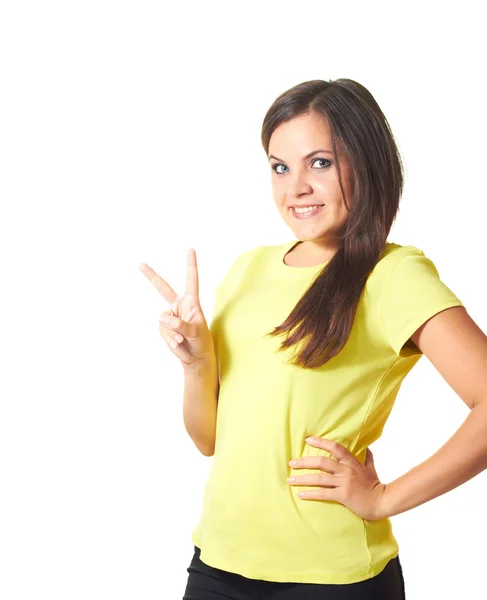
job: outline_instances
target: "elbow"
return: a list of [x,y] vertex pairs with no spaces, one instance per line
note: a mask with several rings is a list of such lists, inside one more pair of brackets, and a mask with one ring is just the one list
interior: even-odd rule
[[208,447],[198,448],[201,453],[202,454],[207,457],[210,457],[214,455],[214,445],[210,446],[212,447]]
[[215,443],[213,442],[203,442],[196,439],[192,438],[194,444],[200,453],[205,456],[210,457],[214,455]]
[[204,455],[209,457],[214,455],[215,443],[215,437],[212,435],[201,435],[201,431],[196,432],[192,432],[185,423],[186,431],[196,447],[200,453]]

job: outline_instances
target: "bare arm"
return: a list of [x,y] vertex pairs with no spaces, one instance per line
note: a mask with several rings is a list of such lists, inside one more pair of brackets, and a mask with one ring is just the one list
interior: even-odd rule
[[438,313],[419,328],[411,338],[435,367],[447,382],[471,410],[464,422],[448,441],[433,455],[400,477],[387,484],[383,498],[384,508],[386,516],[391,516],[408,510],[447,492],[462,484],[487,468],[487,337],[462,307],[453,307]]
[[198,363],[190,367],[184,367],[184,384],[183,417],[186,430],[193,441],[202,454],[206,456],[212,456],[214,452],[216,432],[216,424],[219,384],[217,364],[216,359],[208,362]]
[[487,468],[487,402],[483,401],[477,404],[470,412],[465,421],[453,435],[439,450],[426,460],[413,468],[402,476],[387,484],[383,500],[385,508],[385,516],[389,517],[404,512],[446,493],[469,480]]
[[214,452],[216,429],[217,404],[219,389],[218,369],[214,343],[211,332],[208,326],[199,301],[199,282],[195,249],[189,249],[187,255],[187,272],[185,293],[179,297],[169,284],[149,266],[144,263],[138,266],[164,298],[171,303],[171,308],[161,313],[159,331],[171,350],[181,361],[184,373],[183,417],[186,430],[199,450],[206,456],[211,456]]

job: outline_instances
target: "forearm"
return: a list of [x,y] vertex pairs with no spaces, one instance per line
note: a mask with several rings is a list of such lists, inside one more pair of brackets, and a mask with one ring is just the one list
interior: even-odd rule
[[383,513],[388,517],[404,512],[439,496],[459,486],[487,468],[487,400],[477,404],[470,412],[464,422],[448,441],[432,456],[386,486],[383,498]]
[[195,444],[202,453],[207,456],[213,455],[215,442],[217,407],[219,387],[217,364],[215,359],[207,363],[184,369],[184,383],[183,416],[185,428]]

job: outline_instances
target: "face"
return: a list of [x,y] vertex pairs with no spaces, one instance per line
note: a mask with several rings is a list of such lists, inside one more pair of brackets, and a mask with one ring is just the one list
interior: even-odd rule
[[[336,158],[332,153],[331,139],[327,122],[319,115],[312,113],[295,118],[278,126],[272,134],[269,146],[273,198],[280,213],[285,222],[292,230],[296,238],[303,241],[303,245],[315,250],[323,249],[336,250],[335,235],[346,220],[349,214],[342,196],[336,165]],[[343,184],[348,206],[350,206],[350,168],[344,157],[340,155],[340,165]],[[302,207],[319,205],[318,209],[308,214],[304,213],[299,214],[292,209],[295,205]]]

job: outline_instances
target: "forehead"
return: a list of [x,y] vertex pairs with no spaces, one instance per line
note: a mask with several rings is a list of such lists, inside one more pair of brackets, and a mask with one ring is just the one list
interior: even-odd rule
[[327,120],[313,112],[312,114],[301,115],[279,125],[272,133],[269,143],[269,153],[276,153],[285,151],[289,153],[295,152],[301,154],[307,150],[310,151],[316,148],[327,147],[331,144],[331,139]]

